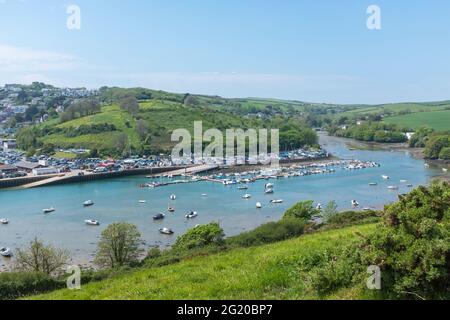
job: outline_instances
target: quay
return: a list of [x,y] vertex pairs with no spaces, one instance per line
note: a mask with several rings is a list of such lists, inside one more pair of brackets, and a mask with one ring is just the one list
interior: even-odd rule
[[78,170],[69,173],[65,173],[48,175],[6,179],[0,179],[0,189],[27,189],[54,185],[101,180],[128,176],[145,175],[156,176],[165,173],[175,176],[185,174],[195,174],[205,172],[217,168],[217,166],[198,165],[200,166],[186,166],[164,167],[156,167],[135,169],[98,173],[87,172]]

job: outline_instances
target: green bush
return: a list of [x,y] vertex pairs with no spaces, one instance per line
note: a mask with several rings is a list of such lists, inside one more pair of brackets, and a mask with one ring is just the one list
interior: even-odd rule
[[219,246],[224,244],[224,233],[222,229],[218,223],[209,223],[211,224],[197,226],[189,230],[184,234],[178,238],[173,246],[173,250],[188,250],[196,248],[200,248],[208,246]]
[[299,236],[304,233],[306,222],[302,220],[293,218],[285,218],[280,221],[267,223],[251,231],[243,233],[227,239],[227,244],[233,247],[245,247],[261,245],[284,240]]
[[422,186],[414,190],[410,194],[400,197],[400,201],[385,208],[383,216],[383,225],[364,242],[364,265],[378,265],[381,269],[384,289],[399,298],[448,298],[450,293],[450,184],[435,182],[428,188]]
[[321,214],[319,213],[321,212],[314,207],[314,202],[312,201],[302,201],[304,202],[299,202],[292,207],[286,211],[283,218],[294,218],[309,221],[315,215]]
[[332,216],[328,219],[326,225],[327,229],[331,229],[341,227],[348,226],[356,224],[376,222],[379,221],[380,213],[376,211],[345,211]]
[[439,159],[444,160],[450,160],[450,147],[445,147],[443,148],[442,148],[439,154]]
[[26,296],[45,292],[63,288],[65,284],[65,281],[57,280],[44,273],[22,272],[13,272],[9,273],[0,273],[0,300],[11,300]]

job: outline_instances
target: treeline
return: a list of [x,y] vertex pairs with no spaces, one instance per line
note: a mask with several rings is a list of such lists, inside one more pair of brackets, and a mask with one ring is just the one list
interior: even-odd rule
[[336,136],[355,139],[357,140],[369,142],[390,143],[398,143],[405,142],[408,140],[406,135],[396,125],[388,124],[377,122],[369,122],[367,123],[363,123],[359,125],[355,124],[348,126],[338,126],[334,125],[329,128],[329,133]]
[[425,127],[423,127],[417,130],[409,142],[410,147],[415,148],[424,148],[424,157],[428,159],[441,160],[450,160],[450,132],[436,132],[432,129]]
[[116,125],[104,123],[102,124],[82,125],[76,128],[72,127],[63,127],[65,128],[55,126],[51,127],[47,126],[41,128],[37,127],[25,127],[20,129],[16,135],[17,143],[19,148],[25,151],[32,151],[38,148],[44,147],[39,138],[49,135],[55,134],[59,134],[63,135],[68,138],[78,137],[79,136],[91,134],[97,134],[107,132],[112,132],[117,131]]
[[66,109],[60,116],[60,121],[63,122],[71,121],[71,120],[86,116],[97,113],[101,111],[101,104],[97,100],[93,99],[84,99],[79,101],[75,102],[68,107]]

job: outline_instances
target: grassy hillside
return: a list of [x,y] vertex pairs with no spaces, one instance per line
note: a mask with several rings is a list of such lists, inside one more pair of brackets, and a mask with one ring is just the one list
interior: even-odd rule
[[424,112],[420,112],[397,116],[391,117],[386,118],[384,121],[391,124],[396,124],[400,126],[409,128],[416,129],[422,126],[426,126],[432,129],[439,131],[445,131],[450,130],[450,110],[444,110],[446,111]]
[[444,101],[440,102],[435,102],[413,103],[397,103],[377,105],[358,106],[351,110],[347,112],[348,115],[369,114],[375,114],[381,112],[389,112],[393,113],[406,112],[429,112],[440,111],[444,110],[450,106],[450,101]]
[[311,288],[310,281],[319,260],[337,248],[350,243],[358,239],[357,233],[366,235],[375,231],[376,225],[370,224],[317,233],[286,241],[264,246],[241,249],[236,249],[226,252],[204,257],[196,257],[176,264],[158,268],[137,270],[111,279],[86,285],[79,291],[62,290],[32,298],[37,299],[327,299],[358,299],[369,298],[377,298],[363,289],[364,283],[359,287],[347,288],[334,293],[330,296],[320,296]]

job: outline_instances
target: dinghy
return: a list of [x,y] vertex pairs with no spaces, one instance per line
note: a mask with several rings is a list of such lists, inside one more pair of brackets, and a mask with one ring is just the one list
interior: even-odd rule
[[0,224],[4,224],[5,225],[9,223],[9,220],[5,218],[4,219],[0,219]]
[[84,202],[83,205],[84,207],[93,206],[94,204],[95,203],[91,200],[88,200]]
[[92,219],[88,219],[84,221],[86,222],[85,223],[88,225],[94,226],[98,226],[100,225],[99,221]]
[[277,200],[271,200],[270,203],[275,204],[279,204],[283,203],[283,200],[279,199],[275,199]]
[[153,220],[161,220],[165,218],[165,214],[161,213],[159,213],[153,216]]
[[191,212],[185,215],[187,216],[184,216],[188,219],[190,219],[194,218],[198,216],[198,213],[194,211]]
[[3,248],[0,248],[0,255],[2,255],[4,257],[11,257],[12,253],[12,252],[9,248],[5,247],[1,247]]
[[172,235],[174,232],[174,231],[168,228],[160,228],[159,231],[160,233],[168,235]]

